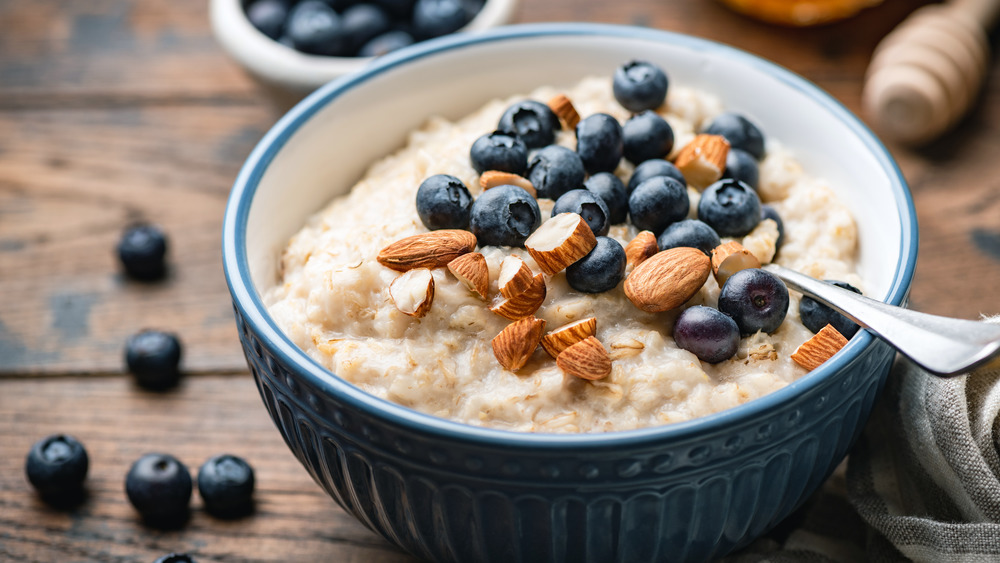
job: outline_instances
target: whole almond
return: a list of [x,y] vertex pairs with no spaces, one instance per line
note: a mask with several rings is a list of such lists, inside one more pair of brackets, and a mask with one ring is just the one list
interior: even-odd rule
[[735,240],[722,244],[713,249],[711,259],[713,275],[721,288],[731,275],[741,270],[761,267],[760,261],[751,252]]
[[530,268],[524,262],[521,258],[515,255],[509,255],[502,261],[498,278],[498,285],[500,293],[504,298],[509,298],[528,289],[532,282],[534,276]]
[[389,287],[389,294],[398,310],[407,315],[419,318],[424,316],[429,309],[433,300],[435,291],[434,279],[430,269],[418,268],[405,272],[392,281]]
[[557,366],[566,373],[583,379],[592,380],[602,379],[610,374],[612,369],[612,362],[607,351],[597,338],[591,336],[568,347],[561,352],[556,359]]
[[524,245],[532,257],[543,271],[550,275],[557,273],[586,255],[596,246],[596,238],[591,229],[582,216],[575,213],[560,213],[547,220],[525,240]]
[[486,299],[489,292],[489,275],[488,266],[485,258],[481,253],[475,252],[471,252],[460,256],[449,262],[447,266],[450,272],[472,291],[479,295],[481,298]]
[[830,358],[848,343],[848,340],[831,325],[827,324],[817,333],[797,348],[795,352],[791,355],[791,359],[801,366],[810,371],[816,368]]
[[589,317],[563,326],[549,332],[542,339],[541,343],[543,348],[551,357],[556,358],[564,350],[570,346],[591,336],[594,336],[596,332],[596,317]]
[[519,320],[534,315],[545,299],[547,292],[543,275],[537,274],[526,289],[506,299],[502,299],[491,307],[491,311],[509,320]]
[[661,251],[639,264],[627,277],[624,284],[625,296],[639,309],[649,312],[660,312],[673,309],[683,304],[696,294],[704,284],[711,272],[711,263],[709,257],[699,249],[687,247],[678,247]]
[[645,230],[640,232],[626,245],[625,250],[628,264],[634,269],[637,265],[658,252],[658,247],[656,237],[651,231]]
[[503,329],[491,342],[495,357],[504,368],[510,371],[516,371],[525,365],[533,354],[541,339],[546,321],[532,317],[528,317],[514,322]]
[[391,269],[404,272],[416,268],[434,268],[443,267],[456,258],[475,249],[477,239],[471,232],[454,229],[445,229],[406,237],[390,244],[381,250],[377,257],[379,263]]

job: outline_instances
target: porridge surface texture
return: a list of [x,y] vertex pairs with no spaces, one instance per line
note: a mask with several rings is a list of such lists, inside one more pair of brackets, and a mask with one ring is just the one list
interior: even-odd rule
[[[511,102],[528,98],[544,101],[559,92],[546,87],[525,96],[490,102],[477,112],[454,123],[435,117],[411,135],[406,147],[374,164],[350,193],[331,202],[292,237],[281,257],[281,279],[264,296],[271,314],[294,343],[335,374],[374,395],[433,415],[475,425],[527,432],[606,432],[680,422],[736,406],[785,386],[807,372],[788,358],[812,334],[798,319],[799,294],[792,292],[788,315],[777,332],[743,337],[735,358],[710,365],[675,345],[669,333],[679,310],[659,314],[643,313],[629,302],[620,286],[602,294],[583,294],[570,289],[562,272],[547,279],[548,294],[536,316],[546,321],[546,331],[593,315],[597,320],[597,336],[614,360],[610,376],[592,382],[565,375],[540,348],[517,374],[503,369],[494,356],[490,341],[510,322],[489,311],[487,304],[444,268],[434,269],[435,295],[430,311],[419,320],[399,312],[387,293],[390,283],[400,274],[381,265],[374,259],[382,248],[400,238],[427,231],[418,218],[414,203],[417,186],[431,174],[449,174],[460,178],[476,197],[480,192],[477,174],[469,162],[469,147],[477,137],[494,130],[500,115]],[[775,258],[776,225],[768,219],[739,241],[764,263],[773,261],[820,279],[837,279],[865,289],[856,271],[857,231],[850,213],[824,180],[809,176],[779,140],[769,139],[766,154],[760,165],[760,197],[775,207],[784,221],[785,241]],[[704,92],[673,86],[660,112],[675,130],[675,154],[703,125],[725,109],[715,97]],[[601,111],[624,122],[630,114],[614,101],[609,79],[589,78],[565,92],[583,117]],[[541,271],[523,248],[480,247],[489,265],[492,294],[496,294],[500,262],[511,253],[521,256],[536,274]],[[720,288],[711,277],[687,305],[716,305]],[[625,245],[637,233],[633,226],[625,224],[613,226],[609,235]],[[573,132],[563,130],[556,141],[571,148],[575,142]],[[626,181],[633,167],[623,159],[616,173]],[[544,199],[538,201],[544,221],[549,216],[553,203]],[[692,217],[697,205],[698,191],[690,187]]]

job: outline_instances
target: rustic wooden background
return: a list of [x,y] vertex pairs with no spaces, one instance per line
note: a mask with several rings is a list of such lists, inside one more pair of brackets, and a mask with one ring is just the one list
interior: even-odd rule
[[[205,0],[0,0],[0,561],[150,561],[169,551],[188,551],[203,561],[410,561],[408,557],[354,521],[321,492],[287,450],[262,407],[241,356],[221,266],[219,234],[226,196],[242,160],[281,112],[277,104],[219,49],[210,32]],[[959,128],[931,146],[917,150],[890,146],[914,192],[920,224],[921,246],[910,306],[927,312],[967,318],[1000,311],[1000,83],[989,79],[976,111]],[[691,33],[731,44],[775,61],[819,84],[852,110],[860,111],[861,79],[875,43],[921,1],[890,0],[844,23],[806,30],[787,30],[750,21],[709,0],[521,0],[516,21],[594,21],[635,24]],[[252,517],[230,522],[209,518],[195,499],[192,520],[183,530],[164,532],[143,527],[124,497],[123,480],[130,463],[147,451],[171,452],[195,470],[209,456],[226,451],[246,457],[258,472],[258,510]],[[54,510],[37,499],[23,477],[24,455],[35,440],[55,431],[73,433],[87,445],[92,461],[86,502],[71,511]],[[173,392],[158,394],[138,390],[124,373],[121,347],[127,336],[145,327],[173,330],[184,340],[186,381]],[[171,237],[170,276],[160,284],[129,282],[120,273],[112,250],[124,226],[139,219],[161,224]]]

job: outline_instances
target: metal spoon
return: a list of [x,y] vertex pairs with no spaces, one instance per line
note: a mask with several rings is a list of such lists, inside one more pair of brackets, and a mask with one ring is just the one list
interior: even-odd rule
[[764,267],[792,288],[823,302],[870,330],[911,360],[932,374],[946,377],[962,374],[1000,358],[1000,324],[949,318],[922,313],[883,303],[774,264]]

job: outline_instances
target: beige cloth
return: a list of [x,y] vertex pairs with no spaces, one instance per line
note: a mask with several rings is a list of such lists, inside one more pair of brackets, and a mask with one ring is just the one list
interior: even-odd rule
[[[972,373],[948,379],[933,376],[904,359],[898,359],[861,438],[850,454],[845,475],[841,468],[799,512],[773,532],[727,560],[736,563],[764,561],[875,562],[913,561],[933,562],[1000,561],[1000,457],[996,451],[1000,442],[1000,368],[982,368]],[[1000,316],[987,321],[1000,323]]]

